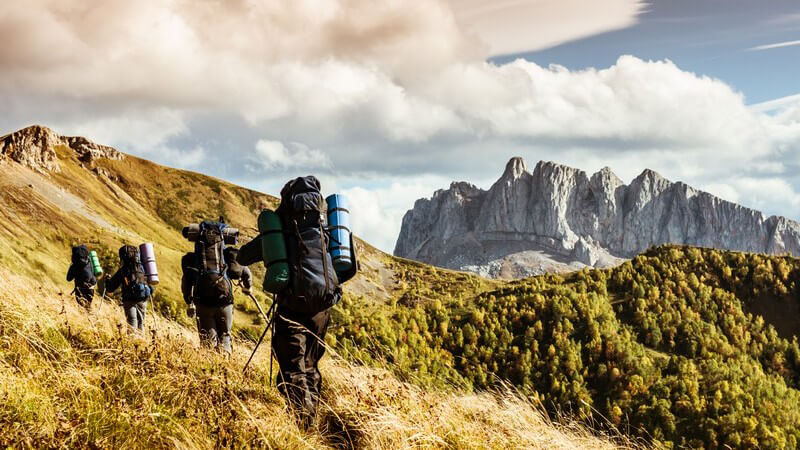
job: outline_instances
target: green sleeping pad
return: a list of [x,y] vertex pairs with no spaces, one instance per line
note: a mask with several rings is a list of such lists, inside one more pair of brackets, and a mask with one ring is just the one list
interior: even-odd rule
[[288,284],[290,275],[285,242],[281,222],[279,217],[274,211],[268,210],[263,210],[258,217],[258,227],[261,234],[262,255],[266,269],[267,269],[263,285],[264,290],[271,293],[278,293],[284,289]]

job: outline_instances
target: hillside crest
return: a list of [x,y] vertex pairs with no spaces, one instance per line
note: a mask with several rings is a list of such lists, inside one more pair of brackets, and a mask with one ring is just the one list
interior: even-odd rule
[[33,125],[0,137],[0,160],[7,158],[41,173],[52,172],[60,172],[61,169],[56,152],[57,147],[62,146],[75,152],[81,162],[88,163],[97,158],[120,160],[124,158],[124,154],[111,147],[97,144],[81,136],[62,136],[46,126]]

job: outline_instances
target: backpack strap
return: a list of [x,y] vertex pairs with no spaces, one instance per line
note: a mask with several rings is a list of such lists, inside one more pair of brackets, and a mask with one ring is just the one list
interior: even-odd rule
[[305,243],[299,230],[299,225],[295,219],[291,219],[295,232],[296,248],[295,261],[295,273],[298,278],[298,283],[301,284],[303,283],[303,271],[301,265],[301,252],[303,251],[308,252],[308,248]]
[[224,231],[228,226],[223,222],[218,222],[217,226],[217,230],[219,237],[219,244],[215,246],[215,250],[219,273],[223,278],[227,279],[227,269],[228,265],[225,261],[225,240]]
[[327,243],[325,237],[326,235],[323,229],[322,223],[320,220],[319,229],[320,233],[321,257],[324,275],[325,283],[325,291],[327,294],[330,290],[329,275],[329,271],[327,258],[328,254]]

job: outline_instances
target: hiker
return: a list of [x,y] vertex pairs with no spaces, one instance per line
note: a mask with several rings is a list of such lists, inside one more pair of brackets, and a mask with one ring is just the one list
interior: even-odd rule
[[[328,247],[328,236],[325,230],[325,219],[319,181],[313,176],[295,178],[287,183],[281,191],[281,202],[277,212],[283,225],[285,244],[290,270],[290,281],[282,291],[276,294],[277,309],[274,315],[272,350],[279,364],[278,389],[298,417],[301,426],[308,429],[313,423],[319,401],[322,379],[318,364],[325,352],[324,339],[330,319],[330,309],[341,299],[342,291],[339,285],[355,275],[357,264],[353,263],[351,273],[336,274]],[[239,251],[238,262],[246,266],[263,260],[261,235],[243,246]]]
[[90,259],[89,251],[86,245],[72,246],[72,262],[68,270],[66,277],[67,282],[74,280],[75,289],[73,290],[77,303],[88,310],[90,310],[97,282]]
[[119,250],[119,254],[121,267],[116,272],[106,283],[106,290],[110,293],[121,287],[122,297],[122,304],[127,322],[132,330],[143,331],[148,299],[152,296],[154,289],[147,282],[147,276],[141,261],[139,248],[135,246],[124,245]]
[[[223,222],[206,221],[200,224],[197,230],[197,234],[192,237],[195,243],[195,251],[187,253],[182,257],[182,294],[187,306],[187,316],[196,318],[200,340],[203,345],[211,346],[228,354],[232,352],[231,341],[231,331],[233,323],[233,290],[230,278],[231,268],[225,261],[225,254],[231,251],[225,247],[225,242],[235,242],[235,237],[231,237],[231,229]],[[241,270],[236,274],[238,278],[243,280],[245,293],[249,294],[251,275],[249,269],[245,273]]]

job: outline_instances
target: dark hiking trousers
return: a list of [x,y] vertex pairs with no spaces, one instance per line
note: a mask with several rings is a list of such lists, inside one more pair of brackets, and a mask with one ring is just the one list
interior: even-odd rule
[[231,353],[231,331],[233,323],[233,305],[231,304],[225,306],[215,307],[196,305],[197,322],[201,343],[208,346],[213,346],[218,350],[222,349],[229,354]]
[[77,303],[81,306],[90,310],[95,290],[93,287],[89,288],[81,287],[75,287],[75,295]]
[[330,309],[311,315],[294,313],[279,306],[274,326],[273,349],[279,365],[278,389],[286,398],[290,405],[299,415],[301,420],[305,425],[309,425],[315,416],[319,398],[322,380],[318,364],[325,351],[324,340],[330,317]]
[[133,329],[141,331],[143,330],[147,306],[147,301],[133,302],[123,302],[123,308],[127,322]]

